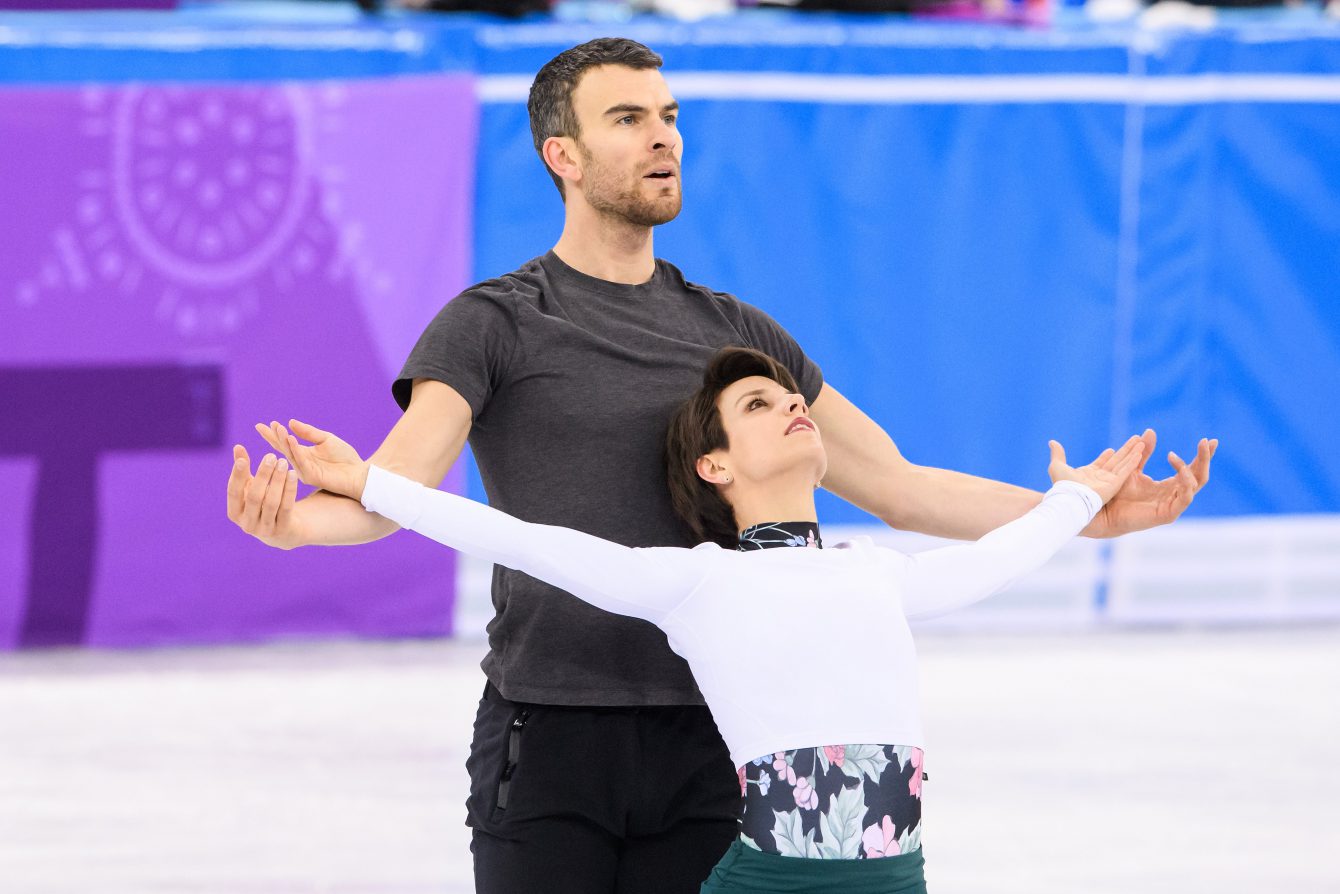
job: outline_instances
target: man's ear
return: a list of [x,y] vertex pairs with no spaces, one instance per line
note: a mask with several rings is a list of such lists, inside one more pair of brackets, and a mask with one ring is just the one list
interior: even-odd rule
[[542,146],[542,157],[545,163],[555,175],[566,182],[580,183],[582,176],[582,169],[575,139],[569,137],[549,137]]
[[733,478],[728,470],[721,465],[725,458],[715,453],[701,456],[696,463],[696,471],[700,478],[709,483],[719,486],[729,485]]

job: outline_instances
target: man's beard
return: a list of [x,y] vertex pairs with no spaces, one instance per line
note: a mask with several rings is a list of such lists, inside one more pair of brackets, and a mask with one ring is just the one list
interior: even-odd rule
[[[645,197],[641,191],[644,180],[640,177],[630,184],[614,171],[600,164],[584,147],[580,147],[585,166],[583,182],[586,201],[598,212],[615,217],[637,226],[654,227],[671,221],[678,215],[682,205],[682,186],[673,190],[672,194],[653,199]],[[675,182],[679,186],[677,164]]]

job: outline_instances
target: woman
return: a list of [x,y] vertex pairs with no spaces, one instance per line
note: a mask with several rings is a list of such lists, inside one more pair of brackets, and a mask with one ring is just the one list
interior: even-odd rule
[[[700,389],[676,412],[667,434],[667,472],[676,509],[703,543],[693,548],[628,548],[570,529],[525,523],[481,504],[429,488],[371,465],[337,437],[294,420],[290,425],[313,446],[303,446],[277,423],[272,432],[306,483],[362,500],[365,507],[444,544],[545,580],[603,609],[645,619],[664,630],[673,649],[688,661],[737,766],[745,802],[740,836],[703,885],[702,892],[825,892],[899,894],[925,891],[920,836],[922,758],[913,646],[906,619],[942,613],[980,600],[1042,564],[1088,523],[1138,465],[1144,444],[1137,437],[1079,470],[1067,466],[1060,445],[1052,441],[1051,488],[1034,510],[977,541],[910,555],[873,545],[867,537],[823,549],[813,497],[827,466],[822,439],[787,369],[752,349],[726,348],[712,358]],[[513,785],[524,777],[525,752],[520,742],[499,778]]]

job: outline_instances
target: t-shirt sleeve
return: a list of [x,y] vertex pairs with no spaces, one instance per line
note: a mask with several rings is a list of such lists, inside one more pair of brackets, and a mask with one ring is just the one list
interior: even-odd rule
[[820,368],[804,351],[792,335],[766,312],[745,302],[740,302],[743,330],[748,342],[745,346],[768,354],[786,366],[795,378],[802,394],[811,405],[817,398],[823,384],[823,376]]
[[426,378],[443,382],[458,392],[469,404],[473,416],[478,417],[505,375],[518,342],[517,322],[504,298],[477,287],[462,293],[448,303],[427,326],[412,350],[392,388],[393,394],[402,411],[408,407],[415,378]]

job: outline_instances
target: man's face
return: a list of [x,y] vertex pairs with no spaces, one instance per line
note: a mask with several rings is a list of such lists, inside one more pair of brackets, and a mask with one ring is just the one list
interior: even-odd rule
[[602,66],[586,71],[573,91],[572,100],[581,131],[577,144],[581,159],[582,177],[579,185],[587,202],[598,211],[641,226],[655,226],[675,219],[682,205],[680,170],[682,143],[677,127],[678,107],[658,69],[637,70],[621,66]]

